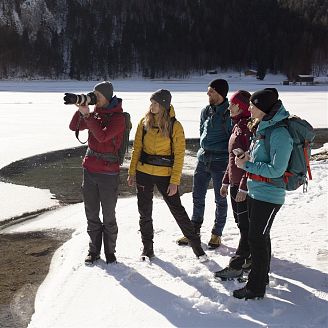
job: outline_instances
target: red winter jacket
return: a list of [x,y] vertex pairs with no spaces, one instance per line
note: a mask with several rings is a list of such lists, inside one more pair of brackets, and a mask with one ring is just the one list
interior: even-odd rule
[[[120,115],[115,113],[122,113],[122,100],[115,97],[115,101],[114,106],[110,104],[108,108],[95,108],[94,112],[87,118],[82,118],[79,111],[75,113],[70,123],[69,128],[74,131],[75,131],[80,120],[79,131],[88,129],[88,145],[90,149],[98,153],[117,153],[122,141],[125,128],[125,121],[124,114]],[[119,173],[119,163],[114,163],[106,161],[98,157],[90,156],[85,156],[82,163],[83,167],[89,171],[95,173]],[[108,114],[113,114],[108,118]]]
[[246,172],[235,165],[235,156],[232,150],[238,148],[240,148],[246,151],[249,149],[250,143],[250,139],[252,135],[247,126],[247,121],[248,117],[242,117],[236,122],[233,128],[229,141],[228,149],[229,153],[229,159],[227,168],[222,181],[222,184],[238,186],[240,190],[247,191],[247,187],[246,182],[247,181]]

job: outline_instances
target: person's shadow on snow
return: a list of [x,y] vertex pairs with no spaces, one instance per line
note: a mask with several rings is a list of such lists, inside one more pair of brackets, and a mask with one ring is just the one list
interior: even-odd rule
[[[134,296],[164,316],[175,326],[201,327],[211,327],[217,326],[219,320],[224,320],[224,327],[253,327],[267,325],[292,325],[299,322],[324,328],[328,318],[326,312],[328,301],[328,279],[326,274],[314,269],[306,267],[300,264],[272,258],[270,285],[267,289],[267,296],[262,300],[256,301],[250,300],[246,301],[233,298],[230,294],[233,290],[244,286],[234,281],[223,282],[219,280],[192,276],[186,271],[180,269],[170,262],[166,262],[159,258],[155,258],[152,262],[152,266],[156,265],[173,277],[196,289],[195,296],[181,297],[179,290],[176,295],[162,288],[155,285],[133,268],[121,263],[109,267],[104,264],[102,268],[115,279]],[[203,265],[211,272],[221,267],[215,262],[214,253],[211,260]],[[227,247],[223,252],[234,253],[233,248]],[[218,288],[224,283],[225,292]]]
[[[155,285],[149,280],[138,272],[135,268],[127,266],[123,262],[108,266],[104,263],[99,266],[117,280],[121,286],[128,290],[132,295],[162,315],[173,325],[177,327],[217,327],[218,314],[216,310],[211,313],[205,313],[195,306],[201,296],[197,296],[198,292],[214,300],[212,306],[219,308],[219,304],[216,303],[217,299],[217,292],[206,282],[204,288],[200,288],[204,281],[198,283],[196,278],[187,279],[186,274],[182,275],[180,270],[173,265],[156,258],[151,265],[163,266],[164,270],[177,277],[182,276],[184,281],[188,284],[194,286],[198,291],[195,296],[185,297],[179,296],[180,292],[178,290],[176,295],[160,287]],[[235,327],[245,326],[244,319],[237,317],[231,318],[228,313],[221,312],[219,316],[222,319],[229,319],[229,322]],[[249,325],[249,327],[254,327],[254,325]],[[153,326],[157,326],[155,322]]]
[[[270,302],[270,308],[265,308],[266,312],[271,309],[273,315],[268,323],[264,317],[269,315],[264,313],[263,321],[270,324],[276,324],[287,325],[289,319],[291,324],[302,321],[312,326],[326,327],[328,320],[327,308],[328,304],[328,275],[316,269],[307,267],[299,263],[283,260],[272,256],[271,262],[270,279],[270,283],[266,291],[265,302]],[[215,257],[221,255],[230,257],[235,254],[236,249],[225,245],[208,253],[210,257],[215,260]],[[229,282],[219,282],[227,285],[227,289],[232,290],[236,289],[235,283]],[[286,314],[285,320],[279,320],[274,313],[279,313]],[[253,319],[261,320],[262,314],[258,313],[258,317]],[[261,301],[260,304],[259,309],[262,303]],[[298,318],[305,318],[301,320]],[[251,301],[245,302],[250,303]]]

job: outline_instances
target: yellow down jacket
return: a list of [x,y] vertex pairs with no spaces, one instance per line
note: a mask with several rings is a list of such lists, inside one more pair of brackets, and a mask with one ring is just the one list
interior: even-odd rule
[[[131,161],[129,171],[129,176],[135,176],[136,172],[137,171],[156,176],[171,176],[170,183],[178,185],[180,184],[185,152],[185,139],[183,127],[180,122],[174,121],[172,139],[173,139],[172,150],[174,157],[174,162],[173,167],[156,166],[144,163],[144,164],[139,161],[142,150],[151,155],[171,155],[171,138],[162,136],[157,128],[152,128],[145,133],[143,142],[142,143],[143,125],[144,118],[139,123],[136,132],[134,141]],[[170,109],[170,117],[175,117],[174,107],[171,104]]]

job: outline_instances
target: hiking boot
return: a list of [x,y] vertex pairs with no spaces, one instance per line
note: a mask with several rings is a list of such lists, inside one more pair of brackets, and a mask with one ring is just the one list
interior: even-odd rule
[[153,249],[154,248],[147,248],[145,246],[141,255],[141,257],[146,257],[151,258],[155,257],[155,255]]
[[86,265],[90,265],[94,263],[96,261],[100,259],[100,255],[98,254],[92,253],[90,251],[85,259],[85,263]]
[[189,244],[189,239],[186,237],[184,236],[182,237],[177,240],[177,244],[181,246],[185,246]]
[[242,299],[246,299],[244,300],[251,299],[261,299],[264,297],[264,293],[256,293],[246,288],[246,286],[240,289],[236,290],[233,291],[233,295],[235,298]]
[[[180,238],[176,241],[179,246],[185,246],[189,244],[189,239],[186,237],[184,236]],[[200,230],[201,226],[197,224],[193,223],[192,222],[194,230],[196,234],[200,236]]]
[[208,243],[209,248],[212,249],[218,248],[221,244],[221,236],[215,235],[216,234],[212,234],[211,237],[210,241]]
[[108,264],[112,263],[116,263],[117,261],[116,257],[114,253],[110,253],[106,255],[106,263]]
[[231,280],[235,278],[238,278],[242,276],[243,271],[241,268],[240,270],[229,267],[227,267],[219,271],[215,272],[214,276],[223,280]]

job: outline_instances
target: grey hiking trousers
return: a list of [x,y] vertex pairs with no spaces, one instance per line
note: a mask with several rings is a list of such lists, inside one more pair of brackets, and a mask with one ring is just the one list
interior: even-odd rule
[[[89,246],[89,253],[100,254],[103,239],[105,256],[111,253],[115,253],[116,242],[118,231],[116,220],[115,211],[118,196],[119,174],[114,175],[97,173],[92,173],[84,169],[83,172],[83,176],[82,191],[87,221],[87,231],[90,237]],[[100,205],[101,205],[103,220],[101,221],[99,216],[100,210]]]

